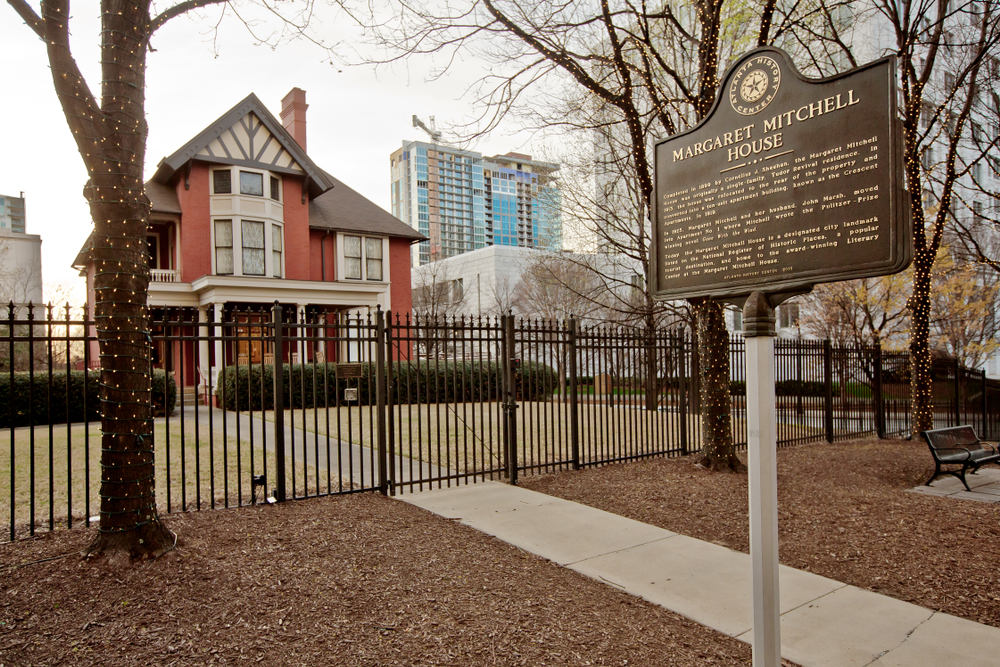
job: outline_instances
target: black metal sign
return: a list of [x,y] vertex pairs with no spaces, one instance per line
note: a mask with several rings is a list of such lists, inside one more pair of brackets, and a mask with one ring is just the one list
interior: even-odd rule
[[771,293],[807,291],[813,284],[896,273],[909,265],[912,253],[911,233],[902,190],[901,142],[896,113],[895,60],[889,57],[829,79],[804,79],[783,51],[768,47],[746,54],[725,74],[713,109],[699,126],[655,145],[656,192],[653,210],[652,293],[662,299],[742,297],[756,290]]
[[339,378],[362,378],[362,363],[349,363],[341,362],[336,364],[336,376]]

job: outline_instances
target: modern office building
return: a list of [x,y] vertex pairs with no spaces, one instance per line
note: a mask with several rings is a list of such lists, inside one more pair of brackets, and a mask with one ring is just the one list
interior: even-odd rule
[[479,153],[431,143],[408,141],[391,155],[391,205],[393,214],[429,238],[415,246],[413,264],[417,266],[493,245],[557,250],[561,248],[561,219],[559,189],[554,176],[560,165],[534,160],[517,152],[488,158]]

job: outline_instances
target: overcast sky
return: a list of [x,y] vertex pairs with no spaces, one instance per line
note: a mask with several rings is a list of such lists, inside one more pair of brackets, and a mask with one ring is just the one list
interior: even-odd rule
[[[307,91],[308,152],[317,164],[385,209],[389,208],[389,154],[405,140],[425,140],[427,135],[411,125],[411,116],[437,116],[438,125],[468,119],[474,112],[464,94],[477,69],[472,62],[444,81],[426,83],[429,61],[410,61],[405,68],[376,72],[370,68],[330,66],[319,48],[302,42],[276,48],[255,45],[244,27],[233,21],[225,22],[215,55],[209,30],[217,10],[206,17],[179,17],[157,32],[148,60],[146,109],[149,129],[145,178],[150,178],[157,164],[252,92],[280,119],[280,101],[293,86]],[[43,273],[47,291],[57,283],[77,283],[77,300],[85,300],[82,279],[69,267],[92,228],[82,191],[87,176],[55,96],[43,45],[5,2],[0,7],[0,62],[4,62],[0,120],[5,131],[0,159],[0,194],[26,196],[27,232],[43,237]],[[74,53],[95,95],[100,96],[98,2],[76,2],[71,24]],[[498,133],[471,148],[487,154],[533,151],[524,136]],[[324,40],[358,42],[357,35],[331,16],[321,16]]]

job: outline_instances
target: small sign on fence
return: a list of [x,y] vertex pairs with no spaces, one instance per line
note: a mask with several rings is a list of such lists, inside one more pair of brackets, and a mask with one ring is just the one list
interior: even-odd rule
[[362,378],[362,363],[336,363],[336,376],[339,378]]

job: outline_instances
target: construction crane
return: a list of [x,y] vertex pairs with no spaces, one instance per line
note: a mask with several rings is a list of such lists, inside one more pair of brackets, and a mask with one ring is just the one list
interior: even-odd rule
[[429,116],[429,124],[425,124],[415,113],[412,117],[412,126],[421,129],[426,132],[434,143],[442,143],[442,133],[435,128],[435,120],[434,116]]

